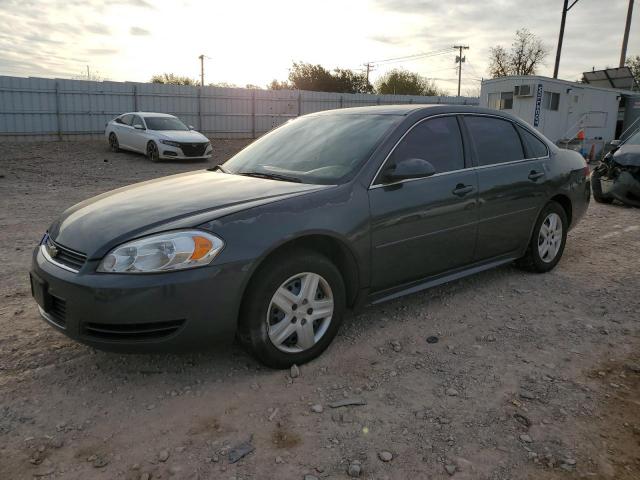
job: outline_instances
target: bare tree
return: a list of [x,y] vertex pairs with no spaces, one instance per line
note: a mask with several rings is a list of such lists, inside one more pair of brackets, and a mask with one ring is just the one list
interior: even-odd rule
[[517,75],[521,76],[530,75],[535,75],[539,66],[541,65],[548,54],[548,48],[531,32],[525,28],[516,31],[516,35],[510,50],[500,45],[495,46],[490,49],[490,57],[489,74],[494,78],[511,75]]

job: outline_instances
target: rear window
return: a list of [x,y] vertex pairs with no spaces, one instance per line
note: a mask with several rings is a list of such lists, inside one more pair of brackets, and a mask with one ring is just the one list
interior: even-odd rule
[[479,165],[483,166],[525,159],[522,144],[514,126],[510,121],[500,119],[492,117],[478,116],[464,116],[464,120],[473,142]]
[[534,135],[525,129],[519,126],[516,127],[520,135],[525,146],[526,154],[526,158],[535,158],[546,157],[548,154],[548,150],[546,145],[539,139]]

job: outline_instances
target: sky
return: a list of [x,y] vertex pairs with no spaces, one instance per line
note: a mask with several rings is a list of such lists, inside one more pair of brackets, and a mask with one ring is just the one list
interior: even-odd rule
[[[243,86],[248,83],[264,86],[273,79],[284,80],[293,61],[311,62],[332,69],[337,67],[362,70],[366,62],[374,62],[370,76],[373,82],[391,68],[404,68],[434,79],[440,87],[455,95],[457,87],[454,44],[469,45],[462,73],[462,94],[478,95],[481,78],[487,77],[489,48],[499,44],[509,47],[517,29],[525,27],[538,36],[550,51],[538,74],[552,76],[563,0],[325,0],[319,3],[300,0],[208,0],[157,1],[149,0],[0,0],[0,75],[68,78],[86,76],[87,64],[92,75],[115,81],[149,81],[152,75],[165,72],[200,78],[199,55],[204,54],[205,84],[227,82]],[[580,79],[582,71],[618,66],[628,0],[580,0],[568,13],[559,77],[571,80]],[[640,54],[640,8],[636,4],[629,41],[628,55]],[[443,50],[447,53],[406,61],[374,63],[386,59]]]

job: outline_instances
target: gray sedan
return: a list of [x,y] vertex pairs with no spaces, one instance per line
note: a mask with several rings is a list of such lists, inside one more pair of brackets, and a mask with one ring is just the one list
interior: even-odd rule
[[317,113],[295,119],[265,135],[219,167],[162,178],[115,190],[75,205],[55,220],[34,252],[31,276],[32,291],[44,320],[70,337],[100,349],[135,352],[200,348],[238,338],[257,359],[278,369],[309,361],[325,350],[333,339],[347,310],[392,299],[511,262],[534,272],[548,272],[560,262],[569,229],[576,225],[587,209],[590,195],[589,169],[579,154],[558,148],[521,120],[492,110],[461,106],[411,106],[362,107]]

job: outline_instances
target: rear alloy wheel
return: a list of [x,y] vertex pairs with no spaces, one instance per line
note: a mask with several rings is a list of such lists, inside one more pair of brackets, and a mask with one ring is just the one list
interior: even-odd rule
[[113,152],[119,152],[120,150],[119,146],[119,142],[115,133],[110,133],[109,137],[108,138],[110,147]]
[[328,346],[339,329],[345,308],[345,289],[341,273],[329,259],[313,251],[301,250],[266,261],[252,279],[245,293],[239,322],[239,338],[254,357],[272,368],[287,368],[294,364],[303,364],[320,355]]
[[147,157],[154,163],[159,161],[159,153],[158,148],[155,143],[155,142],[152,141],[148,143],[147,148]]
[[563,207],[555,201],[550,201],[543,209],[536,222],[526,255],[517,261],[518,266],[531,271],[542,273],[549,271],[555,267],[561,258],[566,242],[566,238],[568,227],[568,222],[566,213]]

